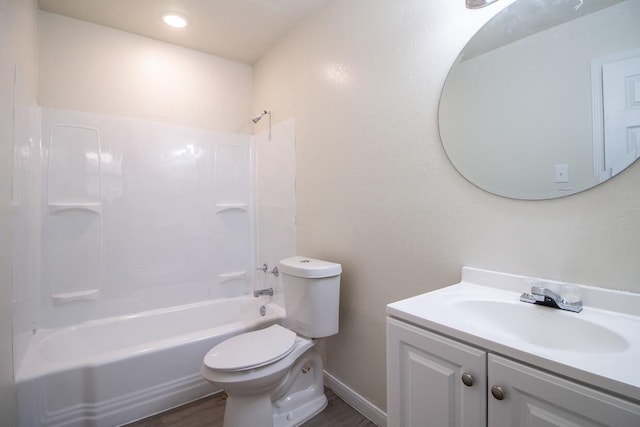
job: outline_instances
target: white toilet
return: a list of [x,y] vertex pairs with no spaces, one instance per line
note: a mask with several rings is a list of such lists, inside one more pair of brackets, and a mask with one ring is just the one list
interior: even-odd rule
[[297,426],[320,412],[328,404],[324,394],[322,360],[315,347],[313,339],[333,335],[338,332],[338,314],[341,265],[314,259],[297,256],[281,260],[279,268],[285,295],[286,327],[273,325],[264,329],[235,336],[215,346],[205,356],[201,372],[205,379],[228,392],[223,427],[272,427]]

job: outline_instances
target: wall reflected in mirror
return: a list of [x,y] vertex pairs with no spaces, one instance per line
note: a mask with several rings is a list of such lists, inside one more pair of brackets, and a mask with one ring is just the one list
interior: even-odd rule
[[481,8],[487,6],[492,3],[493,3],[498,0],[466,0],[466,7],[470,9],[476,9]]
[[485,190],[504,197],[532,200],[556,198],[586,190],[614,176],[632,164],[640,155],[640,10],[640,0],[519,0],[501,11],[476,33],[457,58],[447,78],[441,98],[439,116],[440,133],[446,153],[457,170],[472,183]]

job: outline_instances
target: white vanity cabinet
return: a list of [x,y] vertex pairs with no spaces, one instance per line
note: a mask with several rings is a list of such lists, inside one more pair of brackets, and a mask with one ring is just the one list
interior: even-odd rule
[[426,426],[443,427],[486,427],[486,352],[403,322],[388,317],[387,323],[387,418],[389,427],[422,427]]
[[553,426],[574,427],[608,426],[613,427],[640,427],[640,405],[492,353],[487,349],[482,349],[393,318],[387,318],[388,427],[395,427],[535,427],[549,427]]
[[591,427],[609,426],[614,427],[640,427],[640,405],[621,399],[595,389],[493,354],[488,354],[488,362],[489,394],[496,392],[501,400],[490,395],[488,399],[488,425],[494,427],[542,426]]

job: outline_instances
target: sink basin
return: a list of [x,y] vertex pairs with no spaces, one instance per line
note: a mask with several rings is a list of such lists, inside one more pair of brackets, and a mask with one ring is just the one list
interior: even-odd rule
[[637,368],[640,353],[640,294],[577,284],[568,284],[572,287],[577,287],[584,309],[578,313],[522,302],[518,299],[524,290],[528,290],[532,281],[547,283],[563,289],[566,284],[545,279],[498,272],[463,266],[462,279],[459,283],[389,304],[387,308],[388,316],[475,347],[480,350],[514,359],[587,384],[594,384],[603,389],[622,396],[632,396],[635,401],[640,402],[640,372]]
[[611,329],[583,319],[579,313],[573,313],[547,307],[516,301],[501,301],[468,299],[466,300],[454,300],[447,304],[447,310],[470,328],[476,329],[488,334],[499,333],[507,338],[519,341],[523,341],[536,346],[583,353],[612,353],[624,351],[630,346],[625,338]]

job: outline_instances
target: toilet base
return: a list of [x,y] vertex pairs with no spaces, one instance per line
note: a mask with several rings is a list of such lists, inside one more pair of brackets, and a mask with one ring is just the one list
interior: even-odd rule
[[273,427],[288,427],[297,426],[307,421],[322,411],[327,405],[327,397],[323,394],[318,396],[302,405],[287,413],[279,413],[273,414]]
[[229,397],[227,397],[223,427],[295,427],[308,420],[323,410],[327,404],[327,399],[324,393],[322,363],[321,357],[315,349],[311,348],[298,358],[281,382],[269,392],[253,394],[235,393],[231,390],[227,390]]
[[268,396],[243,396],[229,397],[226,402],[223,427],[251,426],[252,427],[292,427],[300,425],[319,413],[327,406],[327,397],[323,394],[285,413],[272,413],[272,402]]
[[263,395],[239,396],[229,396],[226,401],[225,412],[224,416],[223,427],[236,427],[241,426],[264,427],[274,427],[272,417],[270,416],[272,404],[268,395]]

